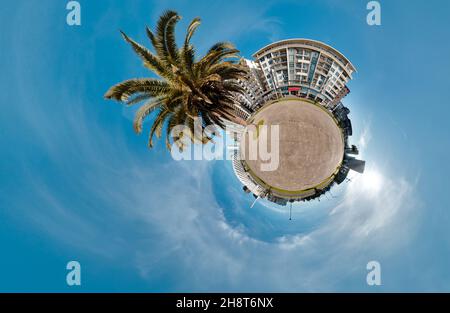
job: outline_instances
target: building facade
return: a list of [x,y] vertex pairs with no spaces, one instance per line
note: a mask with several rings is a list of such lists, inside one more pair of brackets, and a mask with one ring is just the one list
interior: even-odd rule
[[307,39],[290,39],[273,43],[257,51],[253,56],[254,61],[243,59],[241,63],[249,69],[251,79],[243,83],[250,92],[249,95],[252,100],[252,105],[259,106],[270,98],[276,96],[289,95],[297,95],[321,103],[326,107],[332,109],[351,91],[345,85],[352,79],[352,75],[356,70],[349,60],[337,50],[323,43]]

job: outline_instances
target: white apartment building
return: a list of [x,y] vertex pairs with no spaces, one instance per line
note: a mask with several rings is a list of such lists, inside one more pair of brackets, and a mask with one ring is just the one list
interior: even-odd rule
[[253,77],[244,83],[249,91],[248,97],[252,100],[249,109],[254,109],[253,105],[258,107],[266,101],[264,97],[292,95],[313,100],[332,110],[349,91],[346,84],[352,79],[352,75],[356,70],[349,60],[341,53],[332,47],[318,41],[307,39],[288,39],[269,44],[253,54],[254,61],[243,60],[242,64],[247,65]]

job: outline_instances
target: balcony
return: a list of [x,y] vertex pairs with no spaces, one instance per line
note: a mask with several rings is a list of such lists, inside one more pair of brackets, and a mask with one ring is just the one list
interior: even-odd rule
[[283,69],[287,69],[287,63],[277,63],[279,64],[274,64],[272,67],[272,69],[276,71],[279,70]]
[[272,57],[273,59],[282,57],[286,58],[287,56],[287,54],[285,53],[274,53],[273,55],[272,53]]

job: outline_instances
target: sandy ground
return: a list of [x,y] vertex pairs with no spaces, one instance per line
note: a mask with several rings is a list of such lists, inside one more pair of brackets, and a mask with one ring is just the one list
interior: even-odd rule
[[[270,186],[287,191],[299,191],[317,186],[331,176],[342,162],[344,151],[344,144],[340,128],[331,116],[321,108],[309,102],[299,99],[285,99],[268,105],[255,114],[252,121],[252,125],[260,125],[253,128],[259,128],[258,132],[252,131],[251,127],[247,127],[242,137],[240,150],[243,158],[250,168],[253,174]],[[250,158],[249,149],[244,149],[249,146],[249,138],[253,138],[259,145],[264,140],[262,134],[264,126],[279,125],[279,167],[271,171],[262,170],[261,164],[268,162],[262,160],[260,153],[255,154],[252,161]],[[271,129],[268,126],[267,146],[272,148]]]

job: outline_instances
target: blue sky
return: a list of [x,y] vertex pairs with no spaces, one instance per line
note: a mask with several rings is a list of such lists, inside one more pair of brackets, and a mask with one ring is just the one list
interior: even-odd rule
[[[366,0],[277,1],[81,1],[82,26],[72,28],[66,24],[66,1],[20,1],[4,3],[0,15],[5,30],[0,34],[1,86],[0,145],[2,149],[0,161],[0,291],[355,291],[450,291],[450,204],[448,191],[449,113],[448,92],[450,60],[448,1],[382,1],[382,26],[372,28],[366,24]],[[310,38],[328,43],[346,55],[359,70],[349,85],[351,92],[344,102],[350,109],[354,130],[353,142],[361,147],[362,156],[367,162],[366,175],[353,175],[352,182],[333,191],[336,198],[324,198],[319,202],[294,206],[293,221],[288,221],[288,210],[261,203],[250,209],[252,198],[244,195],[228,161],[173,161],[162,143],[148,151],[145,135],[137,136],[132,129],[133,110],[101,98],[109,86],[125,79],[149,75],[118,33],[120,28],[140,42],[146,42],[144,26],[154,26],[159,13],[168,8],[177,10],[183,17],[176,32],[181,36],[190,19],[199,15],[203,22],[193,40],[201,53],[217,41],[229,40],[235,43],[245,58],[272,41],[296,37]],[[82,270],[82,286],[67,287],[65,264],[71,260],[80,261]],[[380,261],[382,271],[382,286],[372,288],[366,284],[366,263],[372,260]]]

